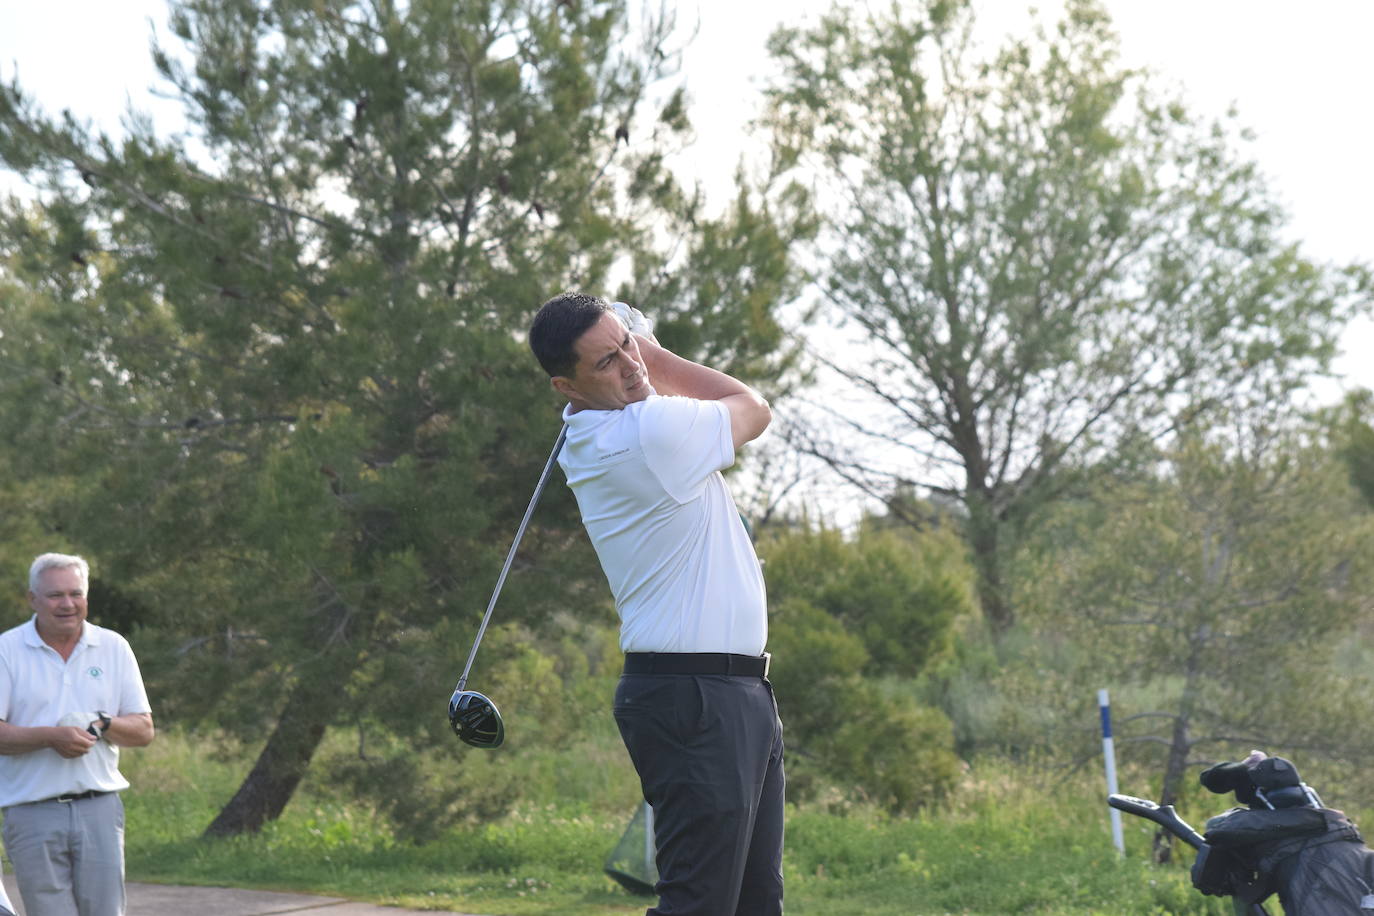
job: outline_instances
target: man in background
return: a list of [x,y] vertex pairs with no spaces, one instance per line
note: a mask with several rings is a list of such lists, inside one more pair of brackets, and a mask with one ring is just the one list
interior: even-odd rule
[[783,797],[782,728],[767,675],[765,590],[759,562],[721,472],[734,462],[737,449],[761,435],[772,418],[767,402],[741,381],[673,354],[656,343],[650,324],[637,309],[579,293],[565,293],[544,303],[530,328],[529,343],[556,390],[566,397],[567,439],[559,457],[616,602],[626,663],[615,697],[615,718],[654,815],[659,901],[648,916],[775,916],[782,912]]
[[82,557],[51,553],[37,557],[30,568],[28,598],[35,615],[26,623],[0,634],[0,807],[4,810],[3,839],[28,916],[123,916],[125,909],[123,830],[124,810],[118,793],[130,786],[118,770],[119,747],[144,747],[154,739],[154,723],[137,662],[126,640],[115,632],[86,622],[89,567]]

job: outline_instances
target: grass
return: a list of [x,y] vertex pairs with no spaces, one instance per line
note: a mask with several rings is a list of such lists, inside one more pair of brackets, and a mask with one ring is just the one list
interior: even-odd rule
[[[403,841],[376,813],[361,804],[340,802],[318,786],[305,785],[282,817],[255,836],[209,841],[198,836],[236,787],[250,760],[210,740],[164,733],[153,746],[124,756],[124,768],[134,786],[126,795],[129,880],[235,886],[317,893],[415,908],[510,916],[604,916],[644,912],[647,900],[627,893],[601,872],[634,807],[605,801],[622,796],[603,787],[624,774],[587,773],[604,791],[592,804],[586,794],[528,804],[495,824],[461,826],[422,846]],[[1127,855],[1121,859],[1111,847],[1100,781],[1086,776],[1056,783],[1001,763],[971,768],[955,798],[917,818],[891,818],[862,806],[816,802],[789,809],[786,861],[787,913],[804,916],[1003,916],[1014,913],[1066,916],[1229,914],[1228,907],[1191,889],[1185,864],[1157,867],[1148,862],[1151,832],[1146,822],[1127,823]],[[1198,799],[1191,816],[1196,824],[1225,806],[1214,797]],[[578,761],[565,760],[557,781],[561,792],[574,791]],[[549,773],[548,761],[538,761],[530,771]]]

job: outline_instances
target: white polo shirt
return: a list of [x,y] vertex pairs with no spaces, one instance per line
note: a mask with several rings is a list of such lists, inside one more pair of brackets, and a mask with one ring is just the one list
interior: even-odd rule
[[721,471],[734,463],[734,453],[728,408],[716,401],[654,395],[619,410],[563,412],[569,431],[559,459],[609,583],[621,621],[620,647],[627,652],[724,652],[759,656],[767,638],[766,599],[760,564]]
[[[54,726],[66,714],[80,712],[103,712],[111,716],[151,712],[136,659],[126,640],[115,632],[84,621],[82,637],[65,663],[58,652],[41,640],[33,620],[0,634],[0,718],[15,726],[44,727]],[[119,748],[102,739],[91,751],[77,758],[64,758],[49,747],[20,755],[0,755],[0,808],[88,790],[121,791],[130,785],[118,771]]]

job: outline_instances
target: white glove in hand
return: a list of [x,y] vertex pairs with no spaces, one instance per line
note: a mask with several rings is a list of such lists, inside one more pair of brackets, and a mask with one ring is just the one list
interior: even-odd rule
[[75,727],[84,730],[91,730],[91,723],[99,721],[99,715],[95,712],[70,712],[60,718],[56,725],[63,727]]
[[623,302],[616,301],[611,303],[612,309],[622,323],[630,332],[648,339],[653,339],[653,322],[649,319],[638,309]]

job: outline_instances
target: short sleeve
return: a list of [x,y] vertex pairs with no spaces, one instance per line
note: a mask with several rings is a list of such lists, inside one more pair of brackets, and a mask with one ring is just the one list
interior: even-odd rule
[[11,715],[10,710],[13,685],[13,678],[8,660],[0,657],[0,720],[8,721]]
[[124,656],[118,708],[114,715],[124,715],[140,713],[150,713],[151,709],[136,658],[130,646],[125,641],[122,647]]
[[647,465],[671,497],[683,504],[697,498],[711,475],[728,467],[735,461],[728,407],[718,401],[693,399],[682,397],[655,397],[643,403],[640,425],[640,440]]

